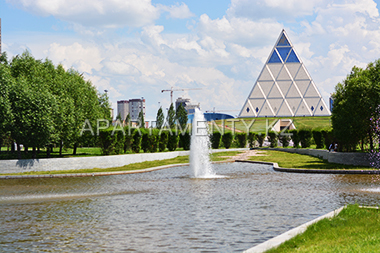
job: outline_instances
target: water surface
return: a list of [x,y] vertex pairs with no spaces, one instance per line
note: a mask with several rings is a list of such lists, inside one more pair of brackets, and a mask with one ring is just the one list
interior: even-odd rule
[[208,179],[194,179],[190,167],[179,167],[146,173],[97,177],[22,179],[0,180],[0,251],[5,252],[56,251],[97,251],[176,252],[240,252],[306,222],[331,211],[347,203],[358,203],[366,205],[380,204],[379,175],[327,175],[282,173],[273,171],[270,166],[240,163],[220,164],[214,168],[217,174],[227,176],[222,178]]

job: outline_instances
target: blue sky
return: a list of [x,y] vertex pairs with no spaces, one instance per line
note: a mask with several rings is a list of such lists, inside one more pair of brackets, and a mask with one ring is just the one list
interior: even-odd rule
[[168,107],[170,102],[169,93],[161,93],[161,89],[180,88],[202,88],[198,90],[175,92],[174,97],[184,96],[201,105],[201,110],[225,111],[236,116],[242,107],[273,47],[282,29],[286,30],[288,35],[326,102],[335,85],[344,79],[354,65],[363,67],[380,57],[380,21],[378,1],[362,0],[329,1],[325,0],[290,0],[286,1],[270,0],[255,1],[245,0],[176,1],[166,0],[9,0],[0,0],[0,17],[2,21],[2,50],[7,52],[10,58],[28,49],[38,59],[50,58],[55,64],[61,64],[66,68],[72,67],[83,73],[101,92],[107,89],[114,109],[118,100],[145,97],[147,109],[147,120],[154,120],[159,106]]

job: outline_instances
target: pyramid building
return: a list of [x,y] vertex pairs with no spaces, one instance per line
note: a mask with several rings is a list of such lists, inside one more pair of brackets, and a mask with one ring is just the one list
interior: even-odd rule
[[238,117],[281,117],[304,116],[328,116],[332,114],[325,103],[312,79],[298,55],[284,30],[283,29],[270,55],[248,97]]

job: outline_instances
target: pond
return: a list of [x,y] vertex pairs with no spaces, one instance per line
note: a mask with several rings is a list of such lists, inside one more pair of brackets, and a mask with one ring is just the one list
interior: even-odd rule
[[215,172],[225,177],[206,179],[197,179],[193,177],[189,167],[177,167],[146,173],[97,177],[22,179],[14,179],[0,180],[0,252],[57,251],[97,251],[176,252],[241,252],[297,226],[329,212],[347,203],[359,203],[365,205],[379,204],[380,196],[380,177],[376,175],[329,175],[282,173],[273,171],[271,166],[246,163],[230,163],[214,165]]

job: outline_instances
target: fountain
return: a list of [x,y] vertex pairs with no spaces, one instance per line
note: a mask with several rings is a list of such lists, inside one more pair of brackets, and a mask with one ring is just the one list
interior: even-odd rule
[[212,165],[209,158],[211,145],[210,144],[207,121],[205,120],[204,115],[197,107],[195,110],[192,126],[192,131],[190,151],[190,166],[194,174],[194,178],[214,178],[217,176],[213,170]]

